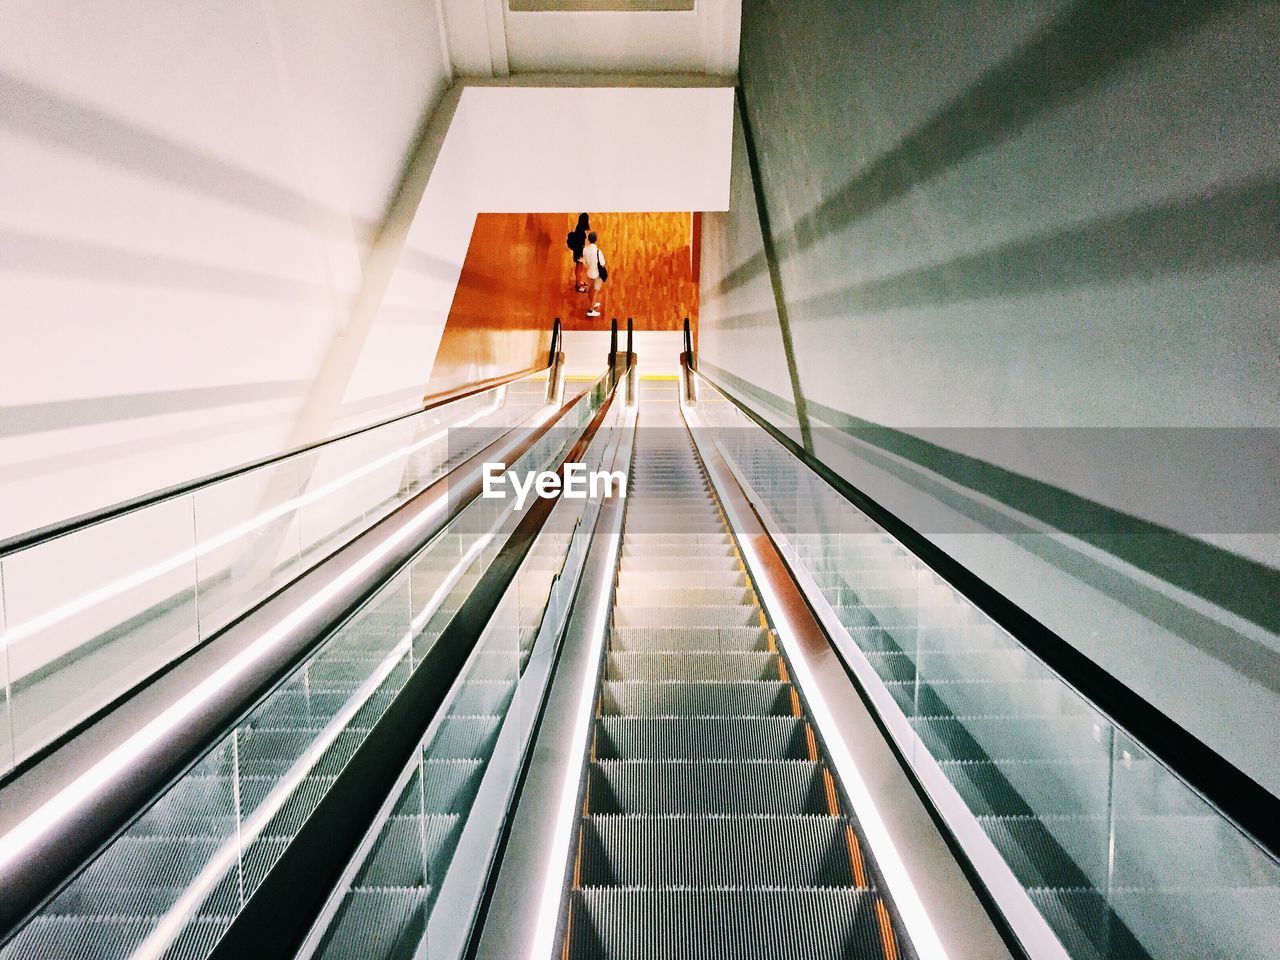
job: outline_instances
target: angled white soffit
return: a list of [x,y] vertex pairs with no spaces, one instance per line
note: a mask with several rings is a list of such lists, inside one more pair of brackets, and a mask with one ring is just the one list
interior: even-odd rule
[[[342,399],[352,402],[423,384],[432,364],[470,241],[478,212],[530,212],[723,211],[728,209],[735,90],[729,86],[595,86],[599,78],[589,78],[580,86],[468,86],[462,90],[405,240],[398,267],[391,278]],[[393,405],[362,416],[394,412]],[[495,371],[476,370],[477,379]]]
[[734,90],[726,87],[704,88],[587,87],[578,88],[514,87],[469,87],[464,91],[424,197],[419,218],[440,206],[465,202],[471,216],[479,212],[717,210],[728,209]]

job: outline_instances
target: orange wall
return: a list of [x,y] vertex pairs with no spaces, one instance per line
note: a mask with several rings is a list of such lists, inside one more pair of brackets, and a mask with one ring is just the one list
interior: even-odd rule
[[544,296],[547,273],[556,268],[559,257],[551,239],[564,217],[553,214],[481,214],[477,216],[465,261],[431,373],[427,392],[430,396],[465,384],[545,364],[554,314]]

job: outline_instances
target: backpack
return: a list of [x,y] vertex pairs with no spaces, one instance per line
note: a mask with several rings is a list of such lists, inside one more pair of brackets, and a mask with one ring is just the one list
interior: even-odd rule
[[608,281],[608,270],[605,264],[605,260],[602,251],[601,252],[597,246],[597,254],[598,262],[597,269],[598,275],[601,281]]
[[574,237],[575,239],[575,231],[570,231],[567,235],[566,243],[567,247],[571,250],[575,250]]

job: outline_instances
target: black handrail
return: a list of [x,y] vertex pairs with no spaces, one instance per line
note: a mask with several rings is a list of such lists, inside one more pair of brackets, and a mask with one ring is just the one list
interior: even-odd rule
[[848,501],[874,521],[1014,638],[1152,755],[1207,799],[1224,816],[1253,838],[1275,859],[1280,861],[1280,799],[1025,610],[1014,603],[892,512],[825,465],[805,448],[749,407],[713,378],[699,373],[709,384]]
[[[79,867],[123,829],[137,813],[202,757],[209,746],[227,731],[250,705],[259,702],[326,638],[352,617],[392,579],[404,570],[425,543],[446,527],[481,494],[480,468],[502,439],[469,457],[458,469],[471,475],[461,486],[450,476],[438,480],[357,539],[384,536],[379,530],[420,509],[419,500],[432,496],[448,500],[446,510],[409,540],[400,544],[313,613],[313,619],[298,627],[288,643],[258,660],[252,668],[170,727],[163,738],[149,742],[134,759],[130,771],[84,797],[25,854],[0,865],[0,886],[7,896],[0,898],[0,946],[50,900]],[[228,628],[256,636],[279,622],[280,610],[299,602],[287,594],[315,588],[305,580],[316,573],[318,566]],[[580,393],[560,407],[555,416],[529,431],[505,457],[514,461],[557,426],[584,394]],[[344,563],[341,553],[321,563]]]
[[692,346],[690,318],[686,316],[683,321],[683,330],[685,353],[688,359],[690,369],[696,371],[697,368]]
[[[528,508],[492,562],[347,763],[294,838],[213,949],[208,960],[279,957],[295,954],[318,915],[405,765],[409,763],[473,649],[506,594],[557,500],[538,497]],[[562,474],[567,464],[581,459],[616,397],[616,380],[605,400],[558,467]]]
[[626,364],[629,369],[632,364],[634,354],[633,345],[633,319],[629,316],[626,321]]
[[400,414],[317,441],[221,470],[190,481],[186,481],[38,528],[0,541],[0,558],[159,503],[191,493],[199,489],[308,452],[421,414],[427,411],[483,392],[541,371],[548,367],[531,367],[526,369],[434,398],[414,410]]
[[551,341],[548,355],[547,368],[554,366],[556,356],[559,350],[561,335],[561,317],[554,317]]

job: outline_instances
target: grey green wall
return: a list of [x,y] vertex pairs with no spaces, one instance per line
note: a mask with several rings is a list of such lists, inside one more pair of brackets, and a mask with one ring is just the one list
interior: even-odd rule
[[1126,2],[823,3],[816,0],[745,0],[742,32],[742,91],[774,258],[766,255],[740,118],[735,145],[732,213],[704,218],[700,342],[703,367],[787,425],[807,414],[816,454],[1273,791],[1280,789],[1280,350],[1280,6],[1268,3]]

